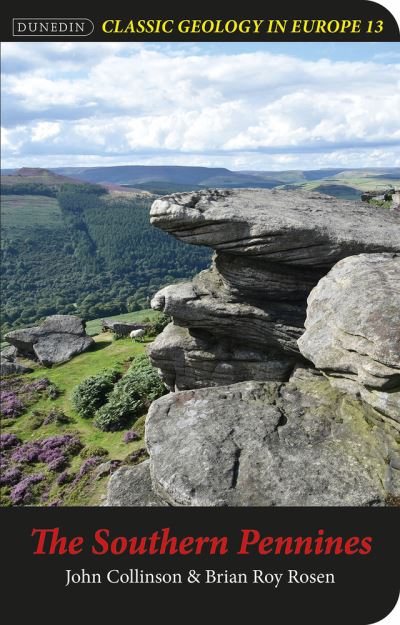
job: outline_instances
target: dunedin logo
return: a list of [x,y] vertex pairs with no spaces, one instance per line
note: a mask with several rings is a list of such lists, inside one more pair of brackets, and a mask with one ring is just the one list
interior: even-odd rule
[[94,29],[94,24],[90,19],[86,18],[13,18],[13,26],[12,31],[13,37],[60,37],[64,36],[87,37],[93,33]]

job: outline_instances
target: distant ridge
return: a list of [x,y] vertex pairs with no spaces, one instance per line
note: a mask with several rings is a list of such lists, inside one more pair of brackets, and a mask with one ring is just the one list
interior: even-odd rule
[[1,180],[2,184],[35,183],[40,183],[48,185],[73,184],[82,184],[82,180],[72,178],[44,168],[36,168],[24,167],[7,173],[2,169]]
[[93,167],[67,167],[50,169],[55,173],[88,182],[100,184],[109,183],[120,185],[128,185],[146,187],[150,185],[187,185],[203,187],[253,187],[270,188],[283,185],[301,185],[317,183],[322,180],[341,184],[345,183],[356,187],[351,179],[356,178],[376,178],[376,182],[385,184],[384,180],[400,180],[400,168],[329,168],[314,170],[250,171],[232,171],[226,168],[199,167],[189,166],[156,166],[130,165],[128,166]]
[[229,188],[253,187],[258,188],[303,188],[307,190],[316,189],[342,198],[355,199],[367,190],[380,188],[384,189],[390,186],[400,187],[400,167],[360,168],[327,168],[312,170],[251,171],[233,171],[221,167],[142,165],[124,165],[122,166],[38,168],[25,167],[18,170],[2,170],[2,184],[9,184],[25,182],[41,182],[45,184],[78,183],[90,183],[104,186],[121,192],[125,189],[131,191],[146,191],[154,194],[163,195],[175,192],[190,191],[197,188],[208,188],[212,187]]

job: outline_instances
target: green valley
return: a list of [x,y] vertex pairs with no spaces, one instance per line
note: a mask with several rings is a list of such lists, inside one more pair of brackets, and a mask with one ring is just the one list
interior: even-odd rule
[[149,222],[149,209],[155,196],[147,192],[113,191],[99,185],[73,180],[45,170],[22,170],[22,175],[2,176],[2,223],[1,246],[3,281],[2,334],[11,329],[33,324],[49,314],[78,314],[87,320],[149,308],[150,297],[162,286],[191,276],[208,265],[211,252],[205,248],[192,249],[151,226]]

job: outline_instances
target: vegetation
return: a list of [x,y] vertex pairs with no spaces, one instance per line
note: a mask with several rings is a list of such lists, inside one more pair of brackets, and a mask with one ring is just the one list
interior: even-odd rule
[[100,429],[104,431],[115,431],[123,429],[127,422],[145,413],[152,402],[165,393],[165,388],[161,381],[159,376],[156,371],[150,364],[147,356],[143,356],[136,359],[126,374],[115,385],[111,393],[105,393],[103,404],[94,415],[94,424]]
[[149,208],[154,197],[147,194],[114,194],[99,186],[85,183],[65,183],[65,178],[55,176],[56,183],[52,177],[36,178],[10,176],[12,182],[3,185],[1,254],[3,274],[2,332],[33,324],[50,314],[78,314],[87,320],[127,313],[149,308],[149,299],[161,286],[190,277],[208,265],[211,252],[205,248],[191,248],[153,227],[149,224]]
[[[144,354],[145,344],[136,343],[129,339],[113,340],[112,334],[106,333],[95,337],[95,348],[76,357],[64,364],[48,369],[37,367],[33,373],[4,379],[1,384],[3,412],[1,422],[0,452],[2,457],[1,490],[1,505],[99,505],[106,488],[108,472],[122,463],[135,463],[144,459],[144,420],[149,402],[164,389]],[[81,415],[85,399],[93,415],[90,399],[97,393],[100,403],[118,394],[140,401],[140,408],[131,415],[124,414],[124,426],[117,431],[104,431],[95,426],[93,418]],[[91,394],[92,380],[106,377],[109,385]],[[109,462],[109,469],[98,477],[97,469],[103,462]],[[75,409],[77,388],[87,390],[80,395],[83,400]],[[48,392],[56,387],[59,393]],[[121,389],[124,378],[126,389]],[[113,390],[120,384],[118,392]]]
[[[144,309],[144,310],[116,315],[106,316],[107,320],[111,320],[116,321],[132,323],[149,323],[156,328],[160,325],[164,316],[160,312],[149,309]],[[98,318],[87,322],[86,327],[86,331],[90,336],[94,336],[98,334],[102,331],[102,324],[103,318]],[[159,333],[156,329],[153,329],[152,335],[155,335]]]
[[97,410],[106,403],[108,396],[114,388],[114,384],[120,376],[119,370],[114,369],[111,369],[103,371],[97,375],[88,377],[76,387],[72,397],[72,403],[77,413],[84,418],[90,418],[94,417]]

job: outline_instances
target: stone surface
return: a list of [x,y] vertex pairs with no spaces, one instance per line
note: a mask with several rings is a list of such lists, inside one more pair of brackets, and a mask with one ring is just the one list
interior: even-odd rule
[[119,337],[124,337],[128,336],[132,330],[142,329],[146,329],[146,324],[141,324],[124,322],[109,320],[102,320],[102,331],[110,331],[115,333]]
[[223,387],[184,391],[164,396],[152,404],[146,426],[146,437],[150,460],[153,487],[160,497],[172,505],[208,506],[343,505],[384,505],[387,497],[400,496],[400,452],[395,430],[386,424],[382,426],[379,415],[371,415],[369,422],[365,417],[362,402],[350,398],[331,387],[328,381],[312,372],[299,368],[287,384],[249,382]]
[[400,255],[388,254],[364,254],[343,259],[321,280],[311,293],[308,300],[306,331],[299,340],[299,347],[304,356],[313,362],[317,368],[325,372],[335,384],[344,390],[359,395],[383,414],[400,422]]
[[78,317],[70,315],[54,315],[49,317],[40,325],[25,329],[12,331],[5,335],[5,339],[17,349],[18,354],[37,359],[46,367],[68,361],[75,355],[85,351],[94,344],[94,340],[85,333],[85,323]]
[[230,384],[250,379],[263,381],[270,380],[287,380],[296,363],[297,359],[289,355],[264,351],[241,345],[230,339],[216,340],[210,333],[202,332],[195,336],[191,335],[188,329],[180,327],[170,323],[148,348],[149,355],[154,366],[160,370],[160,374],[167,387],[172,391]]
[[380,210],[361,202],[346,201],[313,192],[254,189],[234,189],[230,190],[207,190],[190,193],[176,194],[158,199],[153,204],[151,210],[151,223],[188,243],[199,245],[208,245],[219,251],[239,255],[253,256],[270,261],[301,266],[329,268],[339,260],[348,256],[365,252],[400,252],[400,242],[398,234],[399,216],[393,211]]
[[302,268],[271,262],[261,259],[239,255],[221,253],[216,255],[214,260],[215,268],[219,273],[224,284],[230,294],[239,298],[245,297],[251,301],[266,300],[281,302],[305,302],[310,291],[324,274],[321,270]]
[[248,189],[229,190],[206,190],[193,193],[176,194],[154,201],[151,211],[151,222],[185,242],[212,246],[216,251],[211,268],[198,274],[191,282],[172,285],[159,291],[151,302],[152,307],[172,316],[174,325],[189,329],[187,333],[169,330],[157,338],[150,351],[153,364],[158,367],[169,388],[173,390],[232,383],[245,380],[287,380],[295,363],[304,363],[297,341],[303,335],[308,294],[335,262],[352,254],[367,251],[400,251],[399,218],[392,212],[360,202],[343,201],[319,193]]
[[173,318],[176,325],[208,331],[218,338],[235,338],[240,342],[252,347],[269,349],[298,354],[297,340],[304,330],[305,306],[279,302],[267,301],[258,305],[236,300],[223,291],[222,285],[217,290],[218,296],[210,290],[209,281],[217,282],[218,278],[213,271],[207,270],[197,276],[192,283],[181,283],[166,287],[157,293],[151,303],[152,309],[161,310]]
[[0,353],[0,359],[3,360],[14,361],[17,355],[17,348],[14,346],[10,345],[2,349]]
[[111,475],[108,486],[107,497],[105,504],[107,506],[165,506],[167,505],[158,495],[153,492],[150,474],[150,470],[149,461],[147,460],[133,467],[124,466],[120,468]]
[[10,375],[30,373],[33,369],[15,361],[1,360],[0,365],[0,376],[5,377]]

